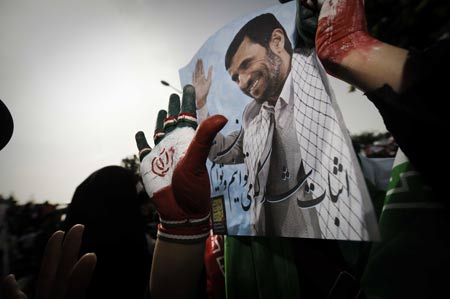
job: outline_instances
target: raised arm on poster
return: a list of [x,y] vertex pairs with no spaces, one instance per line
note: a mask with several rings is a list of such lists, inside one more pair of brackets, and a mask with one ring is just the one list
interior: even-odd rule
[[301,52],[293,51],[296,7],[295,2],[289,2],[250,15],[227,25],[207,40],[187,66],[180,70],[181,84],[192,83],[199,92],[197,96],[197,109],[198,121],[202,122],[209,114],[223,113],[230,121],[217,136],[209,155],[208,167],[212,191],[213,223],[215,232],[236,235],[260,235],[351,240],[373,240],[378,238],[378,230],[373,209],[351,141],[322,66],[318,60],[314,49]]

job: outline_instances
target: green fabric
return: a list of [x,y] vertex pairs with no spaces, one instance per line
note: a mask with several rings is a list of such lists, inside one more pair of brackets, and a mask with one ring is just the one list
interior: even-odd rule
[[424,184],[422,179],[407,160],[403,159],[402,163],[396,163],[393,169],[391,181],[388,187],[386,199],[380,220],[381,242],[374,243],[369,258],[362,280],[363,289],[368,298],[439,298],[438,294],[443,291],[450,275],[441,273],[448,270],[450,264],[449,227],[448,213],[433,196],[430,189]]
[[183,89],[183,98],[181,106],[181,112],[188,113],[192,115],[196,115],[196,97],[195,88],[191,85],[185,85]]
[[171,94],[169,99],[168,112],[168,116],[171,117],[176,117],[179,115],[180,111],[180,99],[178,95],[176,94]]
[[286,238],[250,237],[241,237],[227,236],[225,240],[225,277],[227,298],[275,298],[279,299],[286,298],[299,298],[299,294],[298,277],[293,252],[293,248],[290,239]]
[[[155,135],[157,131],[158,132],[161,132],[165,134],[164,131],[164,121],[167,116],[167,111],[165,110],[160,110],[158,113],[157,119],[155,127]],[[164,135],[162,135],[155,138],[154,137],[154,142],[155,146],[163,139]]]
[[[196,117],[196,97],[195,88],[191,85],[187,84],[189,85],[184,86],[183,91],[181,109],[181,113],[186,113],[188,114]],[[180,118],[178,118],[177,127],[190,127],[194,129],[198,128],[197,127],[197,122],[196,120],[192,120]]]

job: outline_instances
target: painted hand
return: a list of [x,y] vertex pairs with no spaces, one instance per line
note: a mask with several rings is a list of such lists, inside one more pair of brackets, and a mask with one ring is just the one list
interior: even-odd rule
[[166,111],[161,110],[158,115],[154,138],[155,146],[152,150],[147,142],[143,132],[139,132],[135,135],[141,163],[140,170],[146,191],[155,204],[160,217],[160,224],[158,228],[158,238],[171,242],[188,243],[202,242],[208,237],[210,225],[209,221],[210,211],[210,184],[206,166],[206,159],[215,135],[227,122],[226,118],[220,115],[216,115],[208,118],[197,129],[195,101],[195,90],[192,85],[184,86],[182,104],[180,113],[180,101],[178,96],[174,94],[170,97],[168,116]]
[[316,35],[316,47],[318,55],[328,72],[332,74],[337,72],[343,60],[354,50],[361,52],[369,51],[372,47],[379,43],[374,39],[368,35],[363,0],[327,0],[322,3],[315,1],[317,7],[321,7],[320,12],[317,32]]

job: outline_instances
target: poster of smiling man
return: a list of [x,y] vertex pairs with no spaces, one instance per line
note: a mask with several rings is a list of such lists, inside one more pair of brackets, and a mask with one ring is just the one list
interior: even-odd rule
[[208,167],[211,182],[213,227],[216,233],[235,235],[256,235],[355,240],[372,240],[378,238],[378,229],[366,186],[349,136],[326,75],[313,50],[300,52],[293,50],[294,41],[296,5],[294,1],[246,16],[225,26],[206,41],[187,66],[180,70],[181,85],[192,84],[196,90],[197,121],[201,123],[208,115],[221,114],[228,118],[228,123],[215,139],[209,155]]

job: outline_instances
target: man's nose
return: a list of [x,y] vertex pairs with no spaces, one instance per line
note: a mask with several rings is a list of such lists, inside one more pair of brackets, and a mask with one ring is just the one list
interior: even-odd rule
[[242,90],[245,90],[247,88],[249,79],[249,75],[245,73],[240,73],[238,79],[239,88]]

